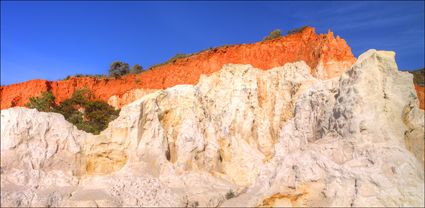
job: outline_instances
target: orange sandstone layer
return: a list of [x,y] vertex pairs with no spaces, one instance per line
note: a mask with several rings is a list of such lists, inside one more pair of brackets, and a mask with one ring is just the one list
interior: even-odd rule
[[127,92],[137,89],[143,89],[147,91],[152,91],[156,89],[162,89],[180,84],[196,84],[201,74],[210,74],[221,69],[224,64],[250,64],[255,68],[268,69],[289,63],[303,60],[312,68],[311,73],[318,78],[325,79],[339,76],[355,62],[355,58],[346,42],[337,35],[336,39],[331,31],[326,34],[316,34],[314,28],[308,27],[299,32],[276,39],[249,44],[226,46],[204,51],[186,58],[182,58],[170,63],[158,66],[140,74],[125,76],[119,79],[102,79],[87,77],[74,77],[68,80],[58,81],[34,80],[7,86],[2,86],[0,90],[1,100],[1,109],[17,106],[24,106],[31,97],[40,95],[44,91],[51,90],[56,98],[56,102],[60,102],[70,97],[74,91],[85,87],[91,90],[97,98],[107,101],[114,95],[114,102],[120,107],[133,101],[136,96],[129,96]]
[[420,105],[420,109],[425,109],[425,87],[423,86],[415,85],[415,87],[419,101]]

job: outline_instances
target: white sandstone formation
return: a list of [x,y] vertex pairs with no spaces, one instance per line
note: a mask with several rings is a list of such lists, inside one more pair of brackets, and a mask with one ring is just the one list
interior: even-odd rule
[[188,206],[414,206],[424,206],[424,112],[419,109],[411,74],[397,71],[393,52],[370,50],[360,56],[354,65],[339,78],[322,81],[311,76],[309,67],[302,61],[265,71],[246,65],[225,65],[222,70],[207,77],[202,77],[197,85],[181,85],[151,93],[122,108],[120,115],[99,135],[92,135],[78,130],[58,114],[48,113],[17,107],[1,111],[1,206]]
[[154,92],[158,90],[159,89],[145,89],[142,88],[138,89],[133,89],[123,94],[118,96],[118,95],[111,96],[108,100],[108,104],[112,106],[116,109],[119,109],[126,104],[135,101],[148,94]]

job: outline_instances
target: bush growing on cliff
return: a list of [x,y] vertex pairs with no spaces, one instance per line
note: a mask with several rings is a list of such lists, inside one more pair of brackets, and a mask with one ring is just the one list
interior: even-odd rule
[[55,99],[55,98],[52,92],[50,91],[44,91],[40,96],[36,97],[31,97],[26,105],[26,107],[30,108],[34,108],[38,110],[38,111],[47,112],[54,112],[56,108]]
[[72,78],[73,77],[88,77],[102,79],[107,78],[107,76],[103,74],[77,74],[73,75],[69,75],[65,78],[62,80],[68,80]]
[[235,192],[234,194],[233,190],[228,190],[230,191],[226,193],[225,198],[228,200],[235,197]]
[[191,55],[192,54],[187,55],[189,54],[177,54],[171,58],[166,62],[169,63],[176,61],[178,59],[185,58]]
[[297,28],[290,30],[289,30],[287,34],[289,35],[290,34],[298,33],[302,31],[303,30],[309,26],[302,26],[304,27]]
[[143,67],[138,64],[136,64],[132,66],[130,70],[130,73],[133,74],[138,74],[142,72],[143,72]]
[[58,112],[64,115],[65,118],[72,123],[77,126],[78,129],[95,134],[99,134],[103,130],[107,128],[109,122],[117,118],[119,114],[119,110],[115,110],[112,106],[101,100],[94,100],[94,95],[87,89],[81,89],[75,91],[71,97],[63,102],[58,106]]
[[413,71],[409,71],[412,75],[413,73],[414,79],[413,77],[414,84],[422,86],[425,86],[425,68],[424,68],[417,70]]
[[273,31],[269,33],[269,35],[263,38],[263,42],[265,40],[270,40],[278,38],[282,36],[282,33],[280,29],[277,29],[273,30]]
[[85,118],[88,126],[92,127],[95,131],[96,134],[100,133],[100,131],[106,129],[108,126],[109,122],[113,120],[119,116],[119,110],[116,110],[111,106],[105,102],[100,100],[94,100],[96,101],[91,101],[86,103],[85,108]]
[[51,92],[46,92],[38,97],[32,97],[27,105],[30,108],[35,108],[40,111],[49,112],[54,112],[62,114],[66,120],[75,125],[78,129],[95,134],[99,134],[103,130],[107,128],[109,122],[117,118],[119,114],[119,110],[115,110],[112,106],[101,100],[94,100],[94,95],[87,89],[81,89],[75,91],[71,97],[65,100],[58,105],[54,103],[55,97]]
[[149,70],[154,68],[157,67],[167,64],[171,63],[177,60],[177,59],[186,58],[195,54],[197,53],[192,53],[194,54],[177,54],[172,57],[166,61],[165,62],[153,65],[149,68]]
[[110,65],[109,74],[112,77],[118,78],[124,75],[129,73],[129,67],[128,63],[126,63],[119,61],[115,61]]

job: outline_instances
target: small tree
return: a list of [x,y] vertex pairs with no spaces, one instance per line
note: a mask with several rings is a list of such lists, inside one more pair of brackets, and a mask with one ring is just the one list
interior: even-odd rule
[[269,35],[264,38],[263,41],[266,40],[270,40],[281,37],[282,35],[282,33],[280,29],[277,29],[273,30],[273,31],[269,33]]
[[113,77],[117,78],[129,73],[129,67],[128,63],[126,63],[119,61],[115,61],[110,65],[109,74],[112,78]]
[[51,112],[55,111],[55,106],[56,106],[55,102],[55,98],[52,92],[50,91],[44,91],[40,96],[36,97],[31,97],[26,105],[26,107],[30,108],[34,108],[41,112]]
[[137,74],[142,72],[143,71],[143,67],[138,64],[136,64],[132,66],[130,70],[130,73],[133,74]]

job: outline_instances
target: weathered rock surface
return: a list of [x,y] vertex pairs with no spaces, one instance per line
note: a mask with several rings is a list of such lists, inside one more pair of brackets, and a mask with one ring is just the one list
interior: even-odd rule
[[414,85],[416,86],[415,87],[419,101],[420,101],[420,109],[425,109],[425,86]]
[[24,106],[31,97],[40,95],[43,91],[51,90],[55,96],[58,103],[70,97],[74,91],[85,87],[91,90],[97,98],[108,101],[113,95],[116,103],[128,104],[134,100],[124,94],[131,90],[138,89],[148,90],[157,89],[163,89],[180,84],[196,84],[203,73],[208,75],[221,69],[224,64],[250,64],[256,68],[267,69],[298,61],[305,61],[310,68],[313,76],[324,79],[339,76],[354,63],[355,58],[346,42],[337,35],[336,39],[331,31],[326,34],[316,34],[314,28],[308,27],[300,32],[273,40],[259,42],[252,44],[245,44],[221,47],[204,51],[186,58],[179,59],[173,62],[155,67],[141,74],[125,76],[119,79],[101,79],[86,77],[73,77],[68,80],[56,81],[48,81],[42,80],[32,81],[0,87],[1,102],[1,109],[17,106]]
[[225,65],[221,71],[202,77],[197,85],[180,85],[148,94],[136,101],[123,107],[119,117],[109,124],[108,128],[97,136],[79,131],[58,114],[41,112],[18,107],[1,111],[1,206],[368,206],[423,206],[424,200],[424,151],[424,112],[418,108],[419,101],[412,83],[412,75],[397,70],[393,52],[370,50],[359,57],[352,68],[337,78],[321,80],[311,75],[310,67],[304,62],[291,63],[265,71],[246,65]]
[[[418,107],[418,101],[411,83],[412,77],[406,72],[397,71],[393,52],[378,52],[371,50],[361,56],[353,67],[338,79],[318,82],[300,97],[295,108],[294,118],[285,125],[280,133],[279,142],[275,146],[277,154],[270,163],[262,167],[256,183],[249,188],[245,194],[224,204],[226,206],[236,205],[247,206],[254,204],[280,206],[359,206],[363,207],[374,206],[423,206],[424,197],[423,176],[424,114]],[[413,151],[409,152],[407,147],[414,143]]]
[[157,91],[156,89],[145,89],[142,88],[138,89],[133,89],[127,92],[122,95],[115,95],[111,96],[108,100],[108,104],[118,109],[119,109],[125,105],[130,103],[150,93]]

